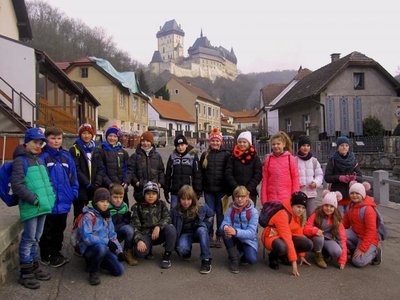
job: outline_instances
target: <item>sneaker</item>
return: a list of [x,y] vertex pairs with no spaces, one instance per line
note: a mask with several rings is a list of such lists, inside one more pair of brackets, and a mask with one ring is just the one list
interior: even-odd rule
[[185,261],[190,261],[191,259],[191,253],[186,254],[182,255],[182,259]]
[[45,258],[41,258],[40,261],[41,264],[47,266],[50,264],[50,256],[49,256]]
[[380,245],[379,245],[376,250],[376,255],[374,259],[372,261],[372,265],[380,265],[382,261],[382,249]]
[[60,267],[64,265],[70,261],[62,255],[60,253],[56,255],[51,255],[50,258],[50,266],[56,268],[56,267]]
[[99,276],[97,272],[92,272],[94,273],[89,273],[89,281],[90,285],[99,285],[101,282]]
[[246,259],[244,255],[242,255],[240,259],[240,265],[243,265],[244,266],[249,264]]
[[167,269],[171,267],[171,259],[170,261],[171,252],[167,251],[165,251],[160,266],[163,269]]
[[211,260],[210,258],[208,259],[204,259],[201,261],[201,265],[200,272],[202,274],[206,274],[210,273],[212,267],[211,266]]

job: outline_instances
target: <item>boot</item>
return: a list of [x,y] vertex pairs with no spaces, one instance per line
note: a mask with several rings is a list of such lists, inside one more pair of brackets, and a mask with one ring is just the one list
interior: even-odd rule
[[31,289],[36,289],[40,288],[40,283],[35,277],[33,268],[33,264],[21,264],[20,267],[20,272],[19,283],[25,287]]
[[277,254],[272,250],[269,254],[268,256],[269,258],[269,266],[271,269],[278,270],[279,268],[279,258]]
[[99,285],[101,282],[101,280],[100,280],[98,272],[91,272],[93,273],[89,273],[89,281],[90,285]]
[[317,252],[315,252],[315,262],[318,267],[325,269],[327,268],[327,265],[325,261],[321,252],[319,251]]
[[227,249],[230,263],[230,269],[232,273],[237,274],[239,273],[239,255],[237,250],[235,247],[231,247],[233,248]]
[[126,261],[130,266],[136,266],[140,263],[138,261],[134,256],[132,250],[128,250],[124,252]]
[[169,251],[165,251],[160,266],[163,269],[167,269],[171,267],[171,252]]
[[36,279],[42,281],[47,281],[51,279],[51,274],[48,272],[40,268],[39,263],[38,261],[34,261],[33,264],[33,272]]

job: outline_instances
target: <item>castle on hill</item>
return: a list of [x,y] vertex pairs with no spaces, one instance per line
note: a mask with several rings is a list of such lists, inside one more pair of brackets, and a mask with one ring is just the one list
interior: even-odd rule
[[201,32],[200,36],[188,50],[188,56],[184,57],[184,38],[185,34],[180,25],[173,19],[165,23],[156,34],[158,42],[158,50],[155,51],[149,66],[153,73],[160,74],[166,70],[179,77],[204,77],[214,81],[218,76],[233,80],[237,77],[237,59],[232,47],[230,51],[221,46],[217,47],[212,46],[207,37]]

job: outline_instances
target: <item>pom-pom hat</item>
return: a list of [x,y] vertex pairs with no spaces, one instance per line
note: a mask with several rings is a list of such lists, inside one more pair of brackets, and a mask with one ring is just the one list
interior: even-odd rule
[[93,128],[90,123],[85,123],[80,126],[78,132],[78,134],[80,137],[82,133],[86,131],[90,133],[93,136],[95,136],[95,133]]
[[218,128],[214,128],[211,132],[209,136],[209,140],[211,141],[213,139],[217,139],[221,141],[222,143],[223,137],[221,133]]
[[326,204],[334,206],[336,209],[338,205],[338,201],[342,200],[342,195],[339,191],[333,192],[332,192],[328,190],[324,190],[322,194],[323,198],[322,201],[322,205],[326,205]]
[[349,194],[353,193],[357,193],[361,195],[364,200],[366,196],[366,191],[368,191],[371,187],[371,185],[367,182],[360,183],[353,181],[350,184]]

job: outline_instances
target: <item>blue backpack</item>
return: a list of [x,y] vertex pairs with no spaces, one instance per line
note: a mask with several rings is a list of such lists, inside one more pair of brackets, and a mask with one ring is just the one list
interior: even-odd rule
[[[9,207],[18,205],[19,199],[15,194],[14,196],[11,186],[11,179],[13,162],[8,162],[3,164],[0,168],[0,197],[4,202]],[[24,157],[23,161],[24,171],[25,175],[28,166],[27,165],[27,161]]]
[[[378,231],[378,235],[380,240],[383,241],[387,238],[387,232],[382,215],[376,207],[374,207],[374,209],[377,215],[376,226]],[[364,222],[366,207],[367,206],[362,206],[359,211],[360,217],[363,221]]]

